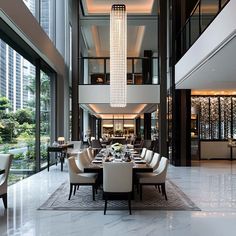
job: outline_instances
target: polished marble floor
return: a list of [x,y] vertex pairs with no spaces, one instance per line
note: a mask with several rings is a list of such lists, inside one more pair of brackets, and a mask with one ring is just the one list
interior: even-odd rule
[[133,211],[131,216],[125,211],[108,211],[105,217],[102,212],[90,211],[84,212],[70,211],[72,212],[61,211],[41,211],[36,209],[68,178],[67,167],[62,173],[59,166],[55,166],[51,167],[50,172],[43,171],[19,182],[9,187],[9,208],[5,211],[0,200],[0,236],[11,235],[47,236],[51,235],[55,236],[78,235],[80,236],[105,235],[111,236],[116,235],[155,235],[168,236],[172,235],[179,236],[236,236],[236,161],[205,161],[203,162],[194,162],[192,167],[176,167],[170,166],[168,172],[168,177],[183,190],[202,211]]

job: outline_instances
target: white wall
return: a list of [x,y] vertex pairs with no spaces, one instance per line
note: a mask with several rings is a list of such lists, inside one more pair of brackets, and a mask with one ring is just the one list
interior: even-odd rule
[[226,42],[230,40],[232,36],[236,33],[236,0],[231,0],[225,7],[218,15],[215,19],[209,26],[192,46],[185,54],[175,66],[175,82],[176,84],[182,80],[187,78],[197,68],[203,64],[213,55],[215,51],[220,49]]
[[[159,85],[128,85],[127,88],[127,103],[159,103],[160,101],[160,90]],[[110,96],[109,92],[110,86],[108,85],[79,85],[79,103],[83,104],[96,103],[109,103],[110,101]]]

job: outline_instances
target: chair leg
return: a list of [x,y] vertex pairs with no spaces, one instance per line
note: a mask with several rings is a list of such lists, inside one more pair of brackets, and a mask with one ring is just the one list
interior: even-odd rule
[[131,193],[129,193],[128,196],[128,200],[129,212],[130,216],[132,214],[131,211]]
[[142,202],[142,184],[139,184],[140,195],[140,199]]
[[168,200],[167,197],[165,186],[165,183],[162,183],[161,186],[162,192],[165,197],[165,200]]
[[105,202],[104,211],[104,215],[106,215],[107,205],[107,196],[103,196],[105,197]]
[[95,201],[95,185],[92,185],[92,189],[93,201]]
[[73,195],[75,195],[76,191],[76,189],[77,185],[74,185],[74,190]]
[[158,190],[160,194],[161,192],[160,185],[158,185]]
[[7,194],[8,193],[4,194],[3,193],[2,198],[5,209],[7,209],[8,204],[7,201]]
[[74,185],[70,183],[70,189],[69,196],[68,200],[70,200],[72,192],[73,186]]

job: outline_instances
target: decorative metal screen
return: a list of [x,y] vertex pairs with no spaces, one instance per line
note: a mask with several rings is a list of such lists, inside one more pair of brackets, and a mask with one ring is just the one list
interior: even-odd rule
[[215,140],[213,139],[222,140],[227,139],[232,137],[236,139],[236,97],[232,96],[192,96],[191,102],[193,107],[197,108],[198,112],[199,122],[199,138],[202,139]]

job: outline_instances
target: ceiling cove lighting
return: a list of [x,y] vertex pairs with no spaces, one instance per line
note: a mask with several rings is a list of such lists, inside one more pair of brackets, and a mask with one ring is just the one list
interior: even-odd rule
[[127,19],[126,6],[122,4],[114,4],[111,9],[110,16],[110,107],[125,107],[127,102]]

